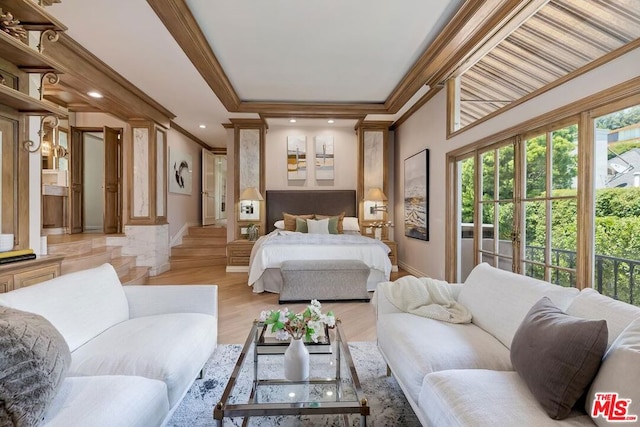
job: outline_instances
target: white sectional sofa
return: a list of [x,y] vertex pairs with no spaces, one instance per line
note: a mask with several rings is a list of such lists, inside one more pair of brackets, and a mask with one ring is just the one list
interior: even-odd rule
[[[481,264],[472,271],[464,284],[451,284],[452,296],[470,311],[473,317],[471,324],[452,324],[401,312],[386,298],[382,287],[389,284],[379,284],[375,295],[377,335],[379,349],[422,424],[426,426],[518,426],[595,425],[604,425],[604,418],[592,419],[583,408],[589,408],[596,385],[611,389],[599,391],[618,392],[621,398],[634,398],[629,413],[640,416],[640,319],[640,308],[605,297],[591,289],[565,288]],[[545,296],[567,315],[588,319],[606,319],[608,332],[608,349],[584,405],[572,411],[568,418],[560,420],[551,419],[512,366],[510,352],[513,337],[532,306]]]
[[71,361],[57,393],[45,410],[43,426],[138,427],[160,426],[167,422],[217,345],[217,287],[210,285],[186,286],[122,286],[112,265],[105,264],[100,267],[69,274],[35,285],[0,295],[0,305],[40,315],[49,321],[60,333],[68,345],[71,355]]

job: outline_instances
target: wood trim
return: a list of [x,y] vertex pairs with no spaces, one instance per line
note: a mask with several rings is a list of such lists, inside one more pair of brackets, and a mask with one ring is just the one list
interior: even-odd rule
[[233,123],[222,123],[221,125],[226,129],[234,129],[235,127]]
[[227,110],[231,112],[238,111],[241,102],[231,83],[212,50],[206,38],[184,0],[146,0],[187,56]]
[[447,139],[454,137],[511,109],[547,92],[567,82],[584,74],[609,62],[635,49],[640,47],[640,38],[639,38],[607,54],[548,84],[518,99],[482,118],[473,122],[458,130],[452,132],[450,127],[447,127]]
[[401,116],[396,120],[390,128],[390,130],[395,130],[417,111],[437,94],[443,88],[439,87],[435,87],[437,88],[432,88],[424,95],[411,107]]
[[541,128],[551,123],[563,120],[589,110],[619,101],[632,96],[640,95],[640,77],[636,77],[632,79],[584,98],[541,115],[525,121],[475,142],[447,153],[457,157],[480,148],[488,146],[498,141],[504,140],[513,137],[518,134],[527,132],[531,129],[536,129]]
[[170,128],[175,130],[180,133],[184,136],[196,143],[202,147],[208,150],[212,149],[213,148],[200,139],[196,137],[192,134],[183,128],[172,120],[171,122],[170,120]]
[[593,264],[594,244],[594,229],[595,221],[593,209],[595,200],[594,181],[594,158],[595,144],[593,120],[588,113],[584,112],[579,116],[578,129],[578,171],[581,171],[578,175],[577,206],[578,212],[582,212],[582,215],[577,215],[577,231],[576,242],[577,248],[591,248],[586,250],[578,250],[576,256],[576,287],[580,289],[593,287],[594,274]]
[[354,113],[341,113],[337,115],[329,113],[318,113],[314,114],[306,113],[297,114],[293,115],[289,113],[260,113],[259,116],[264,120],[271,118],[301,118],[324,119],[334,119],[357,120],[363,120],[366,118],[366,114]]
[[445,206],[446,216],[449,220],[445,222],[445,280],[451,283],[459,282],[457,263],[458,263],[457,226],[459,222],[457,204],[456,202],[458,194],[457,190],[459,186],[458,180],[457,165],[458,160],[453,156],[447,154],[446,167],[445,188],[452,189],[456,191],[446,191]]
[[237,118],[230,118],[229,120],[232,124],[234,128],[257,128],[266,127],[267,123],[261,118],[257,119]]
[[387,114],[391,112],[381,103],[300,103],[262,102],[252,101],[250,102],[241,102],[237,110],[229,111],[236,112],[267,114],[284,114],[288,116],[300,116],[305,114],[309,117],[325,117],[330,114],[333,118],[341,118],[344,114],[348,119],[351,115],[374,114]]

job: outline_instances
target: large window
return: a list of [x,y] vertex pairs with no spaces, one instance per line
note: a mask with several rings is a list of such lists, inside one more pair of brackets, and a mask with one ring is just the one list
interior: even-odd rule
[[528,130],[526,122],[515,128],[513,135],[499,134],[494,142],[489,138],[449,154],[448,159],[455,186],[455,203],[447,203],[458,226],[450,228],[449,251],[455,251],[457,256],[448,257],[448,279],[463,281],[473,266],[481,262],[569,287],[592,287],[604,294],[640,306],[640,94],[623,94],[625,85],[620,85],[620,97],[608,99],[605,104],[598,94],[584,100],[582,105],[571,105],[530,121],[537,126]]

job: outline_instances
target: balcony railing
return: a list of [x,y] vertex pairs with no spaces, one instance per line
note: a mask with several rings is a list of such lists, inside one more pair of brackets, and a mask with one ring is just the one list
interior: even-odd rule
[[[640,260],[635,260],[595,254],[595,279],[594,288],[604,295],[635,305],[640,305],[639,290],[635,288],[637,281],[635,275],[640,269]],[[551,249],[552,265],[575,269],[576,261],[576,252],[560,249]],[[551,282],[564,286],[575,286],[575,275],[571,274],[568,284],[562,271],[554,268],[551,278]],[[527,246],[525,250],[526,260],[544,260],[544,247]],[[528,275],[534,276],[533,271],[534,265],[528,264]]]

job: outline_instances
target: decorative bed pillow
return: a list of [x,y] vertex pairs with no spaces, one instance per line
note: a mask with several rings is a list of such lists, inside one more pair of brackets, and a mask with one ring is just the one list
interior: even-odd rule
[[[589,390],[585,403],[585,409],[598,426],[611,426],[606,417],[607,405],[613,405],[615,401],[607,400],[603,394],[617,393],[616,403],[623,406],[623,400],[629,400],[625,407],[627,416],[635,416],[640,417],[640,362],[640,319],[636,319],[624,329],[606,353],[601,366]],[[595,404],[598,399],[598,405]]]
[[296,227],[295,231],[298,232],[304,233],[308,233],[308,231],[307,220],[298,217],[297,219],[296,217]]
[[605,320],[588,320],[567,315],[554,305],[549,298],[543,296],[530,310],[522,322],[513,339],[510,353],[512,365],[551,418],[562,419],[567,417],[576,403],[585,392],[597,372],[606,349],[608,332]]
[[342,234],[344,230],[344,224],[343,226],[344,221],[345,213],[344,211],[337,215],[322,215],[316,214],[315,217],[317,219],[325,219],[333,217],[338,217],[337,229],[337,233]]
[[0,425],[27,426],[34,426],[40,423],[48,406],[57,393],[71,361],[70,349],[62,336],[43,316],[6,307],[0,307],[0,379]]
[[329,220],[328,218],[325,219],[317,220],[307,219],[308,233],[311,234],[329,234]]
[[274,227],[277,229],[284,230],[285,228],[285,224],[284,220],[279,220],[274,223]]
[[344,217],[343,220],[343,231],[345,232],[350,231],[354,231],[359,232],[360,230],[358,219],[357,217]]
[[283,212],[284,224],[284,229],[288,231],[295,231],[296,229],[296,218],[300,218],[305,220],[308,219],[313,219],[314,215],[313,214],[303,215],[296,215],[290,214]]

